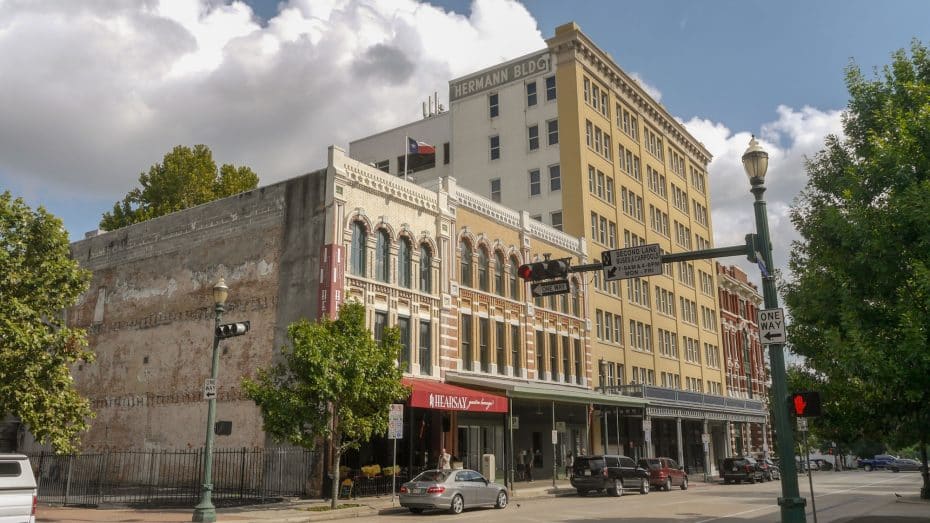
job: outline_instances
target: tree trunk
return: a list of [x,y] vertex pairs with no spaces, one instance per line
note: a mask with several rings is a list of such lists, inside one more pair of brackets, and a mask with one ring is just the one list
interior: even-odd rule
[[337,506],[339,492],[341,485],[339,470],[341,458],[341,445],[334,444],[333,447],[334,457],[332,470],[333,468],[332,477],[334,478],[332,482],[332,492],[331,509],[335,510]]
[[930,470],[928,470],[928,458],[927,445],[925,441],[922,441],[920,445],[922,466],[921,468],[921,472],[923,483],[920,493],[920,499],[930,499]]

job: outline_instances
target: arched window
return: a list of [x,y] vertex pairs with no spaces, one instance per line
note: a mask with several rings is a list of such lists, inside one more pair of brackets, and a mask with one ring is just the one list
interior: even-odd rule
[[468,241],[463,239],[460,243],[460,273],[461,285],[468,287],[473,287],[472,268],[472,251],[471,246]]
[[420,245],[420,261],[419,272],[420,284],[419,288],[421,292],[430,293],[432,292],[432,260],[431,251],[429,245],[425,243]]
[[398,244],[397,269],[398,273],[398,284],[403,287],[410,288],[412,284],[411,277],[411,244],[408,238],[401,238]]
[[479,289],[483,291],[489,291],[489,276],[490,264],[487,250],[483,247],[479,247],[478,258],[478,271]]
[[496,251],[495,256],[495,293],[501,296],[506,296],[506,294],[504,267],[504,258],[502,253]]
[[517,277],[517,271],[519,263],[516,257],[510,257],[510,266],[508,275],[510,288],[510,297],[516,300],[520,300],[520,292],[519,292],[521,280]]
[[357,276],[365,277],[366,259],[367,233],[364,223],[360,221],[356,221],[352,223],[352,237],[351,250],[350,273]]
[[376,258],[376,272],[375,276],[379,281],[388,282],[390,273],[390,239],[387,232],[383,229],[377,232],[377,238],[375,254]]

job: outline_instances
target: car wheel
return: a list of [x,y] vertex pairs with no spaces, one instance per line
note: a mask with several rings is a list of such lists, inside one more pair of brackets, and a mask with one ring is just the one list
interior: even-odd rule
[[749,476],[747,480],[749,484],[755,484],[756,482],[756,478],[753,476]]
[[611,488],[606,489],[607,493],[612,496],[618,497],[623,495],[623,485],[621,480],[615,479]]
[[422,514],[424,510],[423,508],[409,508],[410,512],[414,514]]
[[461,495],[457,494],[452,500],[450,508],[450,512],[454,514],[460,514],[464,509],[464,503],[463,499]]
[[587,492],[587,490],[577,489],[577,493],[579,497],[582,497],[586,496]]
[[683,477],[682,480],[680,487],[681,490],[687,490],[688,488],[688,479],[687,477]]
[[508,504],[508,496],[506,492],[502,490],[498,493],[496,504],[494,508],[501,509],[505,508]]
[[641,481],[640,490],[640,494],[644,495],[649,493],[650,489],[650,485],[648,479],[642,477]]
[[670,477],[668,478],[667,478],[665,483],[663,486],[664,490],[666,491],[670,491],[672,487],[672,481]]
[[862,468],[867,472],[868,472],[872,471],[873,467],[872,466],[867,464]]
[[891,471],[895,473],[899,472],[899,469],[897,467],[893,467],[892,466]]

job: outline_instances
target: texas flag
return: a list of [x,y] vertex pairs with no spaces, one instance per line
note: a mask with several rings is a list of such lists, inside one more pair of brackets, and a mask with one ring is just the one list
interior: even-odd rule
[[415,139],[408,137],[408,153],[413,154],[435,154],[435,147],[424,142],[416,141]]

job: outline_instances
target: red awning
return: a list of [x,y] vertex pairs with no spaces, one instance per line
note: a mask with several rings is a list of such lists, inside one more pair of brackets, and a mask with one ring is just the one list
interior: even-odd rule
[[508,413],[508,403],[506,397],[434,381],[411,378],[403,378],[403,384],[411,387],[410,406],[415,407],[442,410],[497,413]]

